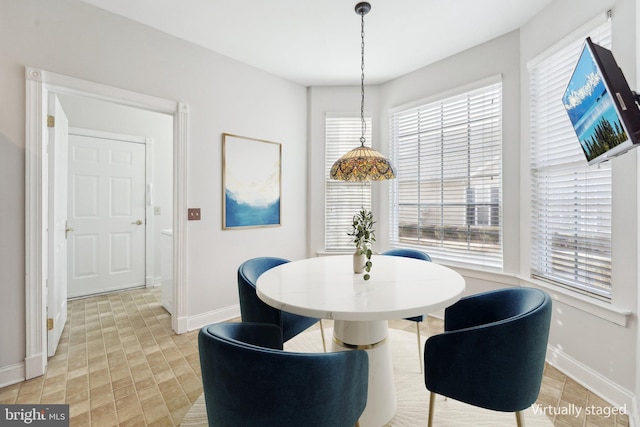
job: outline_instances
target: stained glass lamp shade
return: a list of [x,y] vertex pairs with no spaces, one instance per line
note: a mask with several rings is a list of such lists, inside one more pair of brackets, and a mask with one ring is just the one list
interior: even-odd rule
[[366,125],[364,117],[364,17],[371,9],[371,5],[367,2],[361,2],[355,5],[355,12],[361,16],[361,106],[360,112],[362,125],[362,135],[360,139],[361,146],[351,150],[338,159],[332,166],[330,173],[331,179],[356,182],[367,181],[378,181],[392,179],[396,176],[395,171],[389,160],[380,153],[371,148],[365,146],[365,131]]
[[395,170],[388,160],[380,153],[369,147],[361,146],[351,150],[345,154],[333,164],[330,173],[331,178],[337,180],[358,182],[363,181],[378,181],[391,179],[395,178]]

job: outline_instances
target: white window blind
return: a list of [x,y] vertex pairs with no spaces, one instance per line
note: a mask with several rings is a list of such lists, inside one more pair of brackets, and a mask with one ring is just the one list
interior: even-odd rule
[[[325,121],[325,251],[353,251],[354,248],[351,237],[346,234],[351,231],[353,216],[363,209],[371,209],[371,182],[362,183],[331,180],[330,175],[331,166],[344,154],[360,145],[361,130],[361,118],[355,115],[349,116],[334,114],[327,114]],[[366,140],[365,145],[371,147],[371,117],[365,117],[366,128],[365,135]]]
[[532,247],[531,252],[531,273],[534,277],[604,297],[611,297],[611,162],[589,167],[562,103],[562,97],[586,37],[590,36],[595,43],[608,48],[611,44],[611,29],[608,23],[577,39],[530,68],[531,160],[532,207],[531,212]]
[[390,132],[391,158],[398,171],[398,178],[391,182],[390,203],[391,222],[390,229],[390,242],[392,246],[415,247],[423,249],[435,259],[502,269],[502,184],[501,180],[502,152],[502,82],[493,83],[418,107],[395,112],[391,115]]

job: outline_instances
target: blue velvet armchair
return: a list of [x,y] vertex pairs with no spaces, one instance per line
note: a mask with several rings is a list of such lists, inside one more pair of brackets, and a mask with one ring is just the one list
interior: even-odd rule
[[473,405],[491,410],[516,413],[517,426],[524,424],[522,411],[537,400],[544,368],[550,324],[552,303],[550,297],[543,291],[531,288],[509,288],[479,294],[463,298],[445,310],[444,333],[432,336],[425,343],[425,385],[430,392],[429,422],[432,426],[435,398],[438,394]]
[[256,283],[259,276],[267,270],[290,261],[282,258],[270,257],[257,257],[246,261],[240,265],[237,275],[241,317],[243,322],[270,323],[278,326],[282,329],[283,338],[285,342],[320,321],[320,325],[323,347],[326,352],[326,346],[323,328],[320,319],[307,317],[285,312],[270,306],[259,299],[256,293]]
[[241,323],[222,323],[206,326],[199,331],[198,341],[206,408],[209,427],[263,427],[308,426],[326,427],[355,426],[366,405],[368,381],[368,355],[363,350],[329,353],[291,353],[282,350],[283,341],[280,328],[271,324]]
[[426,253],[422,251],[414,249],[400,248],[392,249],[386,251],[381,254],[383,255],[394,256],[398,256],[410,258],[418,259],[431,262],[432,260],[430,256]]
[[[431,262],[432,260],[430,256],[425,252],[414,249],[400,248],[384,251],[381,255],[397,256],[417,259]],[[420,322],[424,322],[424,315],[420,315],[407,318],[405,320],[416,322],[416,331],[418,346],[418,352],[420,368],[420,372],[423,373],[423,362],[422,347],[420,331]]]

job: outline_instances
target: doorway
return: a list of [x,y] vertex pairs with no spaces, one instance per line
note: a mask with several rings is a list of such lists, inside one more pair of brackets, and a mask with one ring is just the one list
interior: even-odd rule
[[[69,134],[68,158],[66,162],[68,169],[68,190],[66,219],[67,257],[67,295],[70,299],[155,284],[154,271],[146,272],[146,257],[153,257],[153,253],[146,254],[146,247],[147,227],[153,228],[153,216],[147,217],[146,206],[150,198],[146,193],[153,183],[147,181],[147,156],[146,138],[71,128]],[[146,283],[145,274],[152,276],[150,283]]]
[[120,106],[131,107],[146,111],[170,115],[173,123],[173,132],[171,140],[172,156],[172,227],[174,239],[173,250],[173,301],[172,328],[178,333],[186,332],[185,263],[186,185],[185,171],[188,109],[186,105],[129,91],[32,68],[26,68],[26,102],[27,106],[26,123],[26,286],[26,343],[25,378],[29,379],[44,374],[47,363],[47,299],[49,274],[47,249],[50,232],[47,224],[49,216],[49,195],[48,186],[51,172],[48,167],[48,155],[47,100],[50,92],[60,95],[79,96]]

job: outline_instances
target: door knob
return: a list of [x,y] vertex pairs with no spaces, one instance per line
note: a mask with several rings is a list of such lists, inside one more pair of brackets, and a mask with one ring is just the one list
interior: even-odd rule
[[132,223],[132,224],[141,225],[144,223],[140,220],[138,220],[133,222]]
[[68,234],[70,231],[74,231],[74,229],[67,226],[65,229],[65,240],[68,236]]

